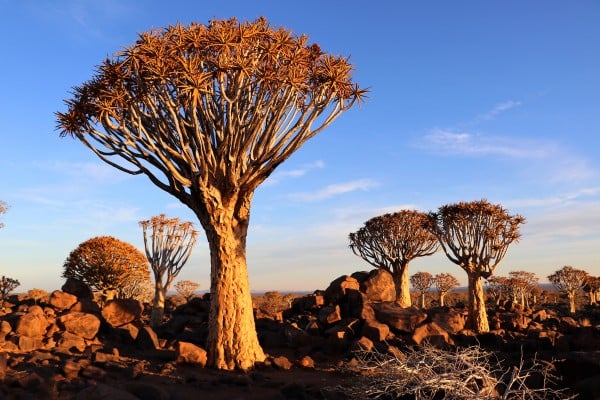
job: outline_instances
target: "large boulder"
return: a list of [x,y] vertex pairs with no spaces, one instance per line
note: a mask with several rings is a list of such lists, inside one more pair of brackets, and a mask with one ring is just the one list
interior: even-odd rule
[[19,335],[27,336],[32,338],[45,336],[44,335],[49,324],[49,323],[46,317],[37,313],[28,313],[21,316],[18,321],[16,327],[15,332]]
[[102,311],[102,315],[107,322],[113,327],[119,327],[139,319],[142,314],[143,306],[140,301],[132,299],[115,299],[106,304]]
[[412,340],[418,345],[419,345],[425,341],[433,345],[438,347],[442,347],[449,344],[453,345],[454,343],[449,334],[446,330],[442,329],[438,324],[434,322],[430,322],[416,327],[412,336]]
[[177,356],[177,362],[180,363],[196,365],[202,367],[206,366],[207,358],[207,352],[200,347],[188,342],[179,341],[176,346]]
[[82,281],[75,278],[67,278],[65,283],[61,289],[63,292],[68,293],[74,295],[79,299],[93,299],[93,293],[89,286]]
[[327,289],[326,288],[324,296],[326,304],[338,304],[345,300],[349,294],[359,294],[360,285],[358,281],[354,278],[350,276],[344,275],[331,282]]
[[384,269],[379,268],[371,270],[369,273],[363,272],[358,272],[351,275],[359,281],[361,291],[369,301],[380,302],[386,302],[395,301],[396,297],[396,293],[395,286],[392,274]]
[[99,318],[92,314],[80,312],[71,312],[64,315],[59,318],[60,323],[64,326],[66,331],[83,338],[89,339],[93,339],[96,335],[100,327],[101,322]]
[[71,308],[78,300],[77,296],[72,294],[57,290],[56,290],[51,293],[49,300],[49,304],[59,311]]
[[457,334],[465,328],[466,320],[466,316],[464,312],[461,312],[451,308],[444,308],[432,309],[428,310],[431,316],[431,320],[443,329],[448,332],[452,334]]
[[391,329],[399,332],[412,333],[418,325],[427,319],[427,313],[413,307],[405,308],[394,302],[386,302],[384,303],[375,303],[371,304],[376,316],[377,320],[388,325]]

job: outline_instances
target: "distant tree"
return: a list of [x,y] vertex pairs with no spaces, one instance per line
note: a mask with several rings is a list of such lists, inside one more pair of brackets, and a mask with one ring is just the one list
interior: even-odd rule
[[430,273],[426,272],[417,272],[410,277],[410,281],[412,286],[419,292],[420,299],[420,303],[421,308],[425,308],[426,304],[426,293],[434,283],[434,277]]
[[564,266],[563,268],[548,276],[548,280],[553,284],[556,289],[566,294],[569,301],[569,313],[576,313],[576,305],[575,300],[577,291],[581,289],[585,283],[588,276],[587,272],[570,266]]
[[42,289],[35,288],[28,290],[27,295],[32,299],[33,299],[36,304],[43,298],[49,296],[49,293]]
[[454,287],[458,287],[460,284],[458,280],[452,275],[448,273],[442,273],[435,275],[433,284],[434,282],[439,298],[439,305],[443,307],[445,304],[445,297]]
[[4,307],[4,303],[9,294],[21,284],[18,280],[12,278],[6,277],[3,275],[0,280],[0,307]]
[[174,279],[178,275],[190,256],[198,234],[191,222],[183,222],[176,218],[168,218],[162,214],[140,222],[143,232],[146,255],[154,276],[155,292],[150,322],[151,327],[156,328],[162,323],[164,312],[166,293]]
[[174,286],[178,294],[184,297],[188,302],[195,296],[195,292],[200,288],[200,284],[194,281],[188,280],[182,280],[177,282]]
[[430,229],[437,237],[447,257],[454,263],[460,266],[468,274],[469,310],[468,326],[477,332],[489,332],[489,327],[481,278],[488,279],[505,255],[510,244],[517,241],[520,236],[519,227],[526,219],[519,215],[511,216],[502,206],[492,204],[484,199],[479,201],[463,202],[441,206],[437,212],[430,212]]
[[583,290],[589,295],[590,305],[596,305],[600,300],[600,277],[588,276],[583,286]]
[[324,53],[317,44],[309,44],[306,35],[299,36],[284,28],[273,29],[263,17],[251,22],[240,23],[235,19],[210,21],[207,25],[193,23],[188,26],[177,25],[140,34],[134,44],[103,63],[90,81],[74,89],[73,99],[67,101],[68,111],[57,114],[61,136],[70,135],[80,140],[105,162],[129,174],[145,174],[156,186],[174,196],[194,212],[205,230],[211,254],[211,299],[207,339],[208,365],[223,369],[247,369],[266,359],[256,333],[246,262],[246,240],[253,194],[275,169],[303,145],[363,98],[366,92],[351,80],[352,67],[347,58]]
[[507,296],[510,292],[510,290],[508,282],[508,278],[503,276],[492,276],[486,279],[486,291],[489,297],[493,299],[495,305],[498,306],[504,296]]
[[521,304],[525,308],[529,308],[529,302],[530,294],[535,286],[536,286],[539,280],[534,273],[525,271],[510,271],[507,284],[511,291],[514,301]]
[[410,261],[418,257],[433,255],[438,249],[438,242],[435,236],[426,229],[427,214],[412,210],[402,210],[402,211],[390,214],[385,214],[366,221],[363,227],[349,236],[351,250],[370,264],[378,268],[384,269],[391,273],[394,279],[396,294],[396,302],[403,307],[409,307],[411,304],[408,269]]
[[[0,215],[6,213],[9,207],[6,203],[0,200]],[[3,228],[4,226],[4,224],[0,222],[0,228]]]
[[64,270],[62,276],[66,278],[76,278],[87,284],[90,288],[100,291],[110,289],[115,289],[119,298],[128,298],[133,290],[142,283],[150,280],[148,261],[144,255],[132,245],[110,236],[98,236],[81,243],[77,248],[70,253],[63,266]]

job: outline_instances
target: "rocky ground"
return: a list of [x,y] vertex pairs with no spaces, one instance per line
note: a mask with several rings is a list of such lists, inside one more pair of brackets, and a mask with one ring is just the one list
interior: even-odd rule
[[526,311],[510,302],[489,310],[491,333],[478,335],[465,329],[466,310],[460,307],[402,308],[393,303],[394,290],[391,276],[383,271],[376,270],[339,277],[326,290],[295,298],[271,296],[256,302],[257,329],[261,343],[269,356],[266,361],[248,373],[233,373],[204,368],[206,354],[203,349],[208,313],[207,298],[195,298],[185,304],[170,304],[163,326],[153,331],[147,324],[148,308],[134,300],[113,300],[100,307],[87,286],[69,279],[62,288],[41,299],[33,299],[23,295],[11,296],[0,316],[0,399],[163,399],[167,400],[200,399],[354,399],[346,388],[357,382],[353,367],[356,363],[355,350],[371,350],[400,357],[406,350],[426,344],[452,350],[476,345],[500,355],[507,364],[535,356],[551,364],[562,381],[558,387],[570,389],[583,400],[600,398],[600,309],[591,307],[573,316],[564,315],[559,307],[544,307]]

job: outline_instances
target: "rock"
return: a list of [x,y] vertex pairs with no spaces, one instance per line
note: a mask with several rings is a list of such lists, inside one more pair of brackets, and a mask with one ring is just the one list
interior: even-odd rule
[[77,378],[82,367],[79,363],[71,359],[67,359],[64,364],[62,368],[62,372],[66,379],[72,379]]
[[426,341],[433,345],[438,347],[442,347],[448,344],[454,344],[447,331],[441,328],[436,322],[432,322],[425,324],[421,325],[416,328],[412,336],[412,340],[419,346],[423,341]]
[[154,330],[149,326],[145,326],[140,329],[135,340],[135,345],[139,348],[145,350],[156,350],[161,348],[158,337]]
[[45,333],[46,329],[48,326],[48,320],[44,315],[40,315],[36,313],[28,313],[21,316],[17,323],[16,330],[15,330],[17,334],[30,337],[42,337]]
[[140,398],[136,396],[125,390],[104,384],[99,384],[90,386],[82,390],[75,396],[74,400],[140,400]]
[[346,296],[351,292],[359,292],[360,286],[359,282],[355,278],[345,275],[344,275],[331,282],[329,286],[326,290],[324,296],[326,304],[338,304],[343,301]]
[[369,352],[373,350],[374,346],[374,345],[373,341],[368,338],[364,336],[363,336],[359,339],[354,341],[350,347],[350,351],[364,351]]
[[3,382],[6,376],[8,360],[9,356],[8,353],[4,352],[0,352],[0,382]]
[[201,367],[205,367],[207,360],[207,354],[205,350],[200,347],[195,345],[191,343],[179,341],[176,346],[177,356],[177,363],[183,363],[197,365]]
[[385,340],[390,333],[390,329],[388,325],[381,323],[374,319],[372,320],[366,320],[363,325],[361,333],[365,337],[366,337],[375,342],[379,342]]
[[42,337],[31,337],[23,335],[18,335],[18,346],[20,351],[25,352],[30,352],[37,349],[43,348],[44,346],[42,339]]
[[376,316],[377,320],[388,325],[391,329],[401,332],[412,333],[417,325],[418,325],[427,319],[427,314],[420,310],[413,307],[404,308],[394,302],[387,302],[385,303],[375,303],[371,304]]
[[98,381],[102,381],[106,378],[107,374],[107,373],[104,369],[94,365],[87,365],[81,370],[80,374],[84,377]]
[[545,321],[548,317],[546,311],[547,310],[541,309],[539,310],[538,310],[532,314],[532,319],[537,322],[541,322]]
[[0,322],[0,342],[5,340],[5,338],[12,330],[12,328],[9,322],[4,320],[3,320],[1,321]]
[[277,356],[279,357],[274,357],[272,360],[273,365],[278,368],[284,370],[289,370],[292,368],[292,364],[287,357],[283,356]]
[[68,293],[74,295],[79,299],[93,299],[93,293],[89,286],[82,281],[75,278],[67,278],[66,282],[61,288],[63,292]]
[[43,308],[38,305],[33,305],[29,307],[27,311],[29,314],[33,314],[35,315],[42,316],[46,317],[46,313],[45,313]]
[[72,294],[57,290],[56,290],[51,293],[49,300],[50,305],[51,305],[59,311],[68,309],[72,307],[78,301],[77,296]]
[[106,304],[102,310],[102,315],[107,322],[113,327],[119,327],[139,319],[143,310],[143,306],[140,301],[132,299],[115,299]]
[[433,309],[429,311],[432,316],[432,321],[436,323],[440,327],[446,331],[452,334],[456,334],[463,330],[465,326],[466,320],[466,316],[465,314],[454,309],[450,308],[446,309],[436,310],[440,312],[432,313]]
[[65,327],[66,331],[86,339],[93,339],[96,335],[100,327],[101,322],[99,318],[92,314],[80,312],[71,312],[64,315],[59,318],[60,323]]
[[64,331],[56,334],[55,340],[58,348],[65,349],[70,351],[74,350],[80,352],[84,352],[87,346],[84,338],[76,334],[72,333],[68,331]]
[[320,322],[326,325],[330,325],[336,323],[342,319],[340,312],[340,307],[337,305],[333,306],[327,306],[320,309],[318,316]]
[[322,295],[312,294],[310,295],[304,296],[296,298],[292,301],[292,310],[295,312],[300,313],[304,311],[309,310],[316,309],[324,305],[324,298]]
[[366,297],[369,301],[382,302],[388,302],[395,301],[396,297],[396,292],[393,277],[391,273],[384,269],[376,268],[365,275],[364,273],[356,273],[351,275],[358,280],[360,284],[360,290]]
[[309,356],[307,355],[298,360],[297,364],[301,367],[304,368],[312,369],[315,367],[314,360]]

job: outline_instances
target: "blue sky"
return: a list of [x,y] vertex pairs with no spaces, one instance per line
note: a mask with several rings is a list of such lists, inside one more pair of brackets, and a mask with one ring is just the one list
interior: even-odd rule
[[[534,271],[541,279],[567,264],[600,276],[600,3],[593,1],[381,1],[377,2],[307,0],[302,2],[272,1],[126,1],[108,0],[20,1],[0,0],[3,60],[0,64],[0,198],[12,206],[1,219],[6,225],[0,232],[0,273],[20,280],[23,291],[35,287],[53,291],[62,285],[62,263],[78,244],[94,236],[111,235],[144,249],[139,221],[161,213],[197,223],[193,214],[142,176],[130,176],[106,166],[78,141],[59,137],[53,112],[62,111],[71,87],[90,79],[95,67],[106,57],[136,41],[136,33],[173,24],[233,17],[243,20],[264,16],[275,26],[284,26],[320,45],[324,51],[350,57],[358,84],[372,89],[366,103],[347,112],[285,162],[255,193],[247,251],[252,290],[323,290],[335,277],[372,268],[349,250],[347,236],[371,217],[405,208],[431,211],[446,203],[485,198],[527,218],[520,243],[512,245],[496,273],[503,276],[514,270]],[[203,234],[179,278],[195,280],[206,290],[209,284],[209,255]],[[440,254],[414,261],[409,271],[450,272],[466,285],[466,274]]]

